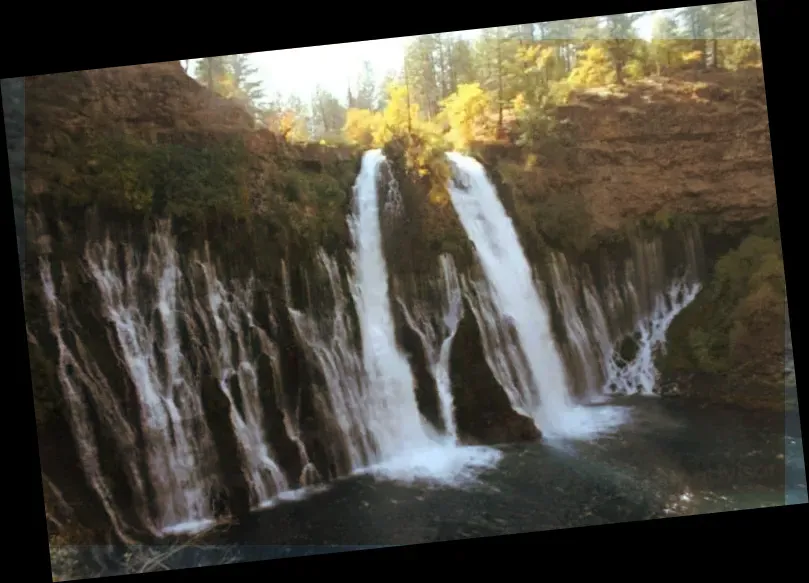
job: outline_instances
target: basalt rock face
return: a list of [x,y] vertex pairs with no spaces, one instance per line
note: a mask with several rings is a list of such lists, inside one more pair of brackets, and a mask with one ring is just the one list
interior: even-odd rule
[[456,404],[456,415],[459,437],[462,441],[472,444],[497,444],[538,440],[542,435],[533,420],[513,410],[504,390],[496,380],[486,361],[479,329],[472,311],[467,302],[465,313],[460,323],[450,354],[450,379]]
[[[81,362],[94,378],[120,379],[113,388],[128,424],[139,425],[135,391],[110,340],[114,334],[102,308],[103,300],[84,260],[87,249],[111,237],[117,242],[112,263],[123,268],[131,251],[148,264],[152,234],[163,219],[168,220],[185,286],[197,285],[185,307],[208,301],[197,260],[212,265],[231,296],[252,277],[252,319],[267,332],[262,339],[243,312],[232,328],[245,331],[244,346],[254,357],[269,443],[288,481],[295,486],[304,470],[298,438],[322,479],[344,474],[351,466],[332,425],[323,420],[322,404],[327,379],[300,344],[288,308],[328,313],[333,300],[325,283],[313,280],[322,247],[347,270],[351,241],[346,223],[361,152],[348,148],[290,145],[255,124],[242,107],[212,94],[188,77],[177,62],[25,79],[25,219],[25,304],[43,469],[70,501],[93,499],[59,388],[59,349],[47,311],[48,298],[41,276],[44,260],[50,266],[62,310],[64,342],[74,355],[80,353],[75,331],[98,364],[98,371]],[[487,147],[480,152],[520,233],[527,256],[538,263],[541,245],[554,238],[535,226],[555,224],[559,235],[576,231],[590,235],[614,232],[630,221],[659,214],[718,215],[728,223],[746,224],[766,215],[775,203],[762,82],[753,72],[715,88],[677,80],[627,87],[627,96],[580,94],[560,114],[567,137],[558,145],[541,149],[532,161],[517,147]],[[421,337],[408,325],[399,300],[412,309],[414,302],[440,303],[428,284],[440,281],[439,256],[450,252],[462,277],[475,270],[474,253],[450,205],[433,214],[418,204],[418,192],[401,183],[401,208],[393,191],[380,187],[380,206],[397,338],[412,364],[420,410],[442,430],[436,383]],[[533,421],[514,412],[486,362],[477,322],[465,299],[449,357],[449,371],[459,438],[468,444],[534,440],[541,436]],[[222,511],[240,515],[249,509],[246,479],[239,469],[243,453],[222,427],[231,422],[231,410],[243,405],[223,399],[203,354],[204,309],[196,307],[179,336],[197,378],[203,378],[204,414],[215,435],[210,473],[223,475]],[[137,495],[126,487],[127,459],[104,449],[104,471],[115,485],[112,496],[122,509]],[[91,416],[88,422],[102,450],[116,438],[114,422]],[[131,284],[151,299],[143,305],[152,315],[160,312],[154,279]],[[100,524],[103,512],[96,507],[76,506],[81,523]],[[519,170],[518,183],[502,184],[502,161]],[[16,119],[5,124],[20,135],[22,108],[14,107]],[[135,430],[127,445],[138,451],[144,436]],[[278,349],[274,361],[263,342],[268,339]],[[579,263],[602,263],[583,254]]]
[[754,222],[766,217],[775,204],[775,189],[764,81],[761,68],[736,71],[708,73],[696,79],[647,78],[615,91],[597,90],[574,93],[569,105],[559,109],[558,116],[568,143],[576,144],[570,162],[581,171],[572,177],[567,164],[543,164],[541,173],[549,180],[559,180],[565,173],[580,190],[588,206],[597,230],[619,228],[625,221],[663,211],[670,215],[719,215],[725,224]]

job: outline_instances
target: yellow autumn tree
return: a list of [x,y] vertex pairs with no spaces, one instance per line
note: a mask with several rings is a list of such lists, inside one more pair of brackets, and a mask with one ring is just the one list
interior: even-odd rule
[[571,85],[582,87],[596,87],[608,85],[615,83],[616,79],[615,70],[608,54],[603,46],[598,43],[593,43],[586,49],[582,53],[579,57],[575,66],[571,72],[568,80]]
[[376,143],[386,143],[395,137],[412,133],[419,118],[419,107],[414,101],[409,99],[408,88],[403,84],[391,83],[387,88],[388,99],[387,104],[382,114],[382,122],[375,136]]
[[466,149],[474,141],[485,136],[487,128],[487,114],[491,107],[491,99],[488,93],[483,90],[478,83],[459,85],[457,91],[442,101],[443,112],[450,128],[446,139],[455,149],[460,150]]
[[299,118],[292,110],[286,110],[281,113],[277,120],[278,130],[284,140],[291,142],[299,142],[306,141],[308,137],[304,121]]
[[351,108],[346,113],[346,120],[343,129],[343,134],[348,142],[366,148],[378,147],[382,145],[376,141],[382,134],[382,129],[384,125],[384,119],[382,114],[365,109],[357,109]]

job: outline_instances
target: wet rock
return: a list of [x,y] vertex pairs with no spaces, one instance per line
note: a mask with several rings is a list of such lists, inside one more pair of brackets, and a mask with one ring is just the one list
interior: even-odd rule
[[541,437],[541,433],[532,420],[514,411],[506,394],[494,377],[485,359],[479,330],[471,309],[467,305],[452,347],[450,358],[450,375],[455,403],[456,421],[460,439],[468,444],[496,444],[537,440]]

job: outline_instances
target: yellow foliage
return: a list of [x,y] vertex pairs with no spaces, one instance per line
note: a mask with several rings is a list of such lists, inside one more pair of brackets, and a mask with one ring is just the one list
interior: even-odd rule
[[308,137],[301,121],[293,111],[287,110],[282,113],[278,120],[278,131],[286,141],[305,141]]
[[367,148],[377,147],[381,145],[376,141],[383,134],[384,120],[383,114],[363,109],[349,109],[346,113],[346,119],[343,131],[344,135],[349,142]]
[[585,87],[595,87],[608,85],[615,82],[615,72],[611,62],[609,56],[602,46],[594,43],[584,50],[580,56],[568,79],[569,83],[574,86]]
[[694,51],[689,51],[683,54],[681,58],[684,63],[689,64],[693,64],[698,62],[702,59],[703,53],[699,50],[692,50]]
[[446,139],[458,150],[464,150],[481,133],[487,133],[487,113],[491,107],[491,98],[477,83],[459,85],[457,91],[441,102],[450,128]]
[[387,105],[382,115],[382,123],[375,137],[376,143],[386,143],[398,135],[403,135],[413,130],[416,122],[419,118],[419,108],[417,104],[409,101],[408,90],[404,85],[393,83],[388,86],[388,100]]
[[730,41],[731,45],[728,49],[728,53],[725,60],[726,66],[730,69],[735,70],[740,68],[761,66],[761,50],[759,45],[756,41],[745,39]]
[[629,79],[639,79],[645,76],[646,73],[644,65],[642,61],[636,59],[632,59],[627,65],[624,70],[625,77]]

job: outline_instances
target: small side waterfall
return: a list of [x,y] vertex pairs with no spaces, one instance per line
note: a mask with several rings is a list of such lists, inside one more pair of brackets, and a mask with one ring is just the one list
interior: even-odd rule
[[[122,518],[114,498],[111,484],[102,470],[98,441],[85,402],[89,401],[98,412],[101,421],[115,439],[115,445],[124,455],[126,473],[134,493],[135,509],[140,520],[151,532],[157,533],[160,529],[149,514],[147,489],[139,468],[140,453],[137,448],[137,435],[117,401],[106,379],[92,360],[75,326],[75,321],[67,307],[58,298],[49,260],[40,258],[40,274],[50,330],[57,345],[57,374],[64,398],[82,469],[91,487],[98,497],[117,535],[124,541],[130,540],[130,530]],[[172,501],[164,505],[164,523],[172,519],[179,522],[204,519],[208,516],[206,509],[183,497],[179,502],[184,506],[178,512]],[[67,345],[66,334],[71,337],[75,346],[75,352]],[[29,340],[39,343],[29,330]],[[173,512],[177,512],[180,518],[174,518]]]
[[[214,363],[220,388],[230,404],[230,419],[237,438],[244,465],[243,469],[250,491],[251,506],[258,507],[266,504],[277,494],[289,489],[289,483],[274,458],[274,454],[266,437],[258,377],[253,357],[248,348],[247,334],[258,328],[252,318],[253,303],[252,282],[245,285],[234,282],[234,292],[229,292],[218,278],[209,255],[204,262],[196,261],[205,284],[204,305],[200,299],[195,300],[198,317],[207,338],[207,345],[211,347],[218,357]],[[175,354],[180,355],[180,350],[176,349]]]
[[331,314],[309,313],[294,309],[290,310],[296,333],[311,363],[320,369],[327,389],[319,403],[321,412],[326,418],[330,417],[337,426],[339,435],[348,453],[352,470],[359,470],[377,461],[377,443],[371,431],[371,413],[364,395],[369,391],[359,348],[353,342],[353,325],[348,313],[348,299],[343,291],[339,268],[335,260],[321,251],[319,255],[319,264],[327,275],[334,303]]
[[[126,247],[123,270],[119,265],[115,246],[109,238],[102,242],[88,245],[85,256],[86,265],[100,292],[105,317],[109,322],[117,341],[114,347],[137,394],[148,470],[158,509],[157,526],[162,531],[192,528],[211,518],[210,499],[212,492],[211,474],[202,465],[214,452],[212,436],[206,422],[197,380],[181,353],[178,316],[182,313],[179,298],[181,282],[177,255],[166,232],[159,231],[152,236],[146,261],[130,247]],[[100,409],[110,407],[116,398],[110,394]]]
[[684,267],[673,273],[667,273],[668,269],[660,240],[634,241],[631,257],[625,260],[620,279],[615,265],[605,262],[606,284],[600,294],[586,266],[578,271],[572,268],[562,254],[554,253],[550,259],[551,284],[565,324],[568,348],[571,354],[573,371],[578,373],[578,393],[590,396],[617,394],[652,394],[658,380],[653,358],[658,350],[665,350],[666,333],[672,321],[696,296],[701,288],[699,278],[702,268],[698,259],[701,254],[701,241],[697,229],[689,229],[682,233]]
[[428,302],[415,299],[410,309],[402,298],[396,298],[402,308],[408,325],[418,336],[428,360],[431,374],[436,384],[442,417],[447,434],[453,442],[457,440],[457,431],[449,371],[450,350],[461,319],[463,315],[463,302],[459,277],[452,256],[444,254],[439,259],[442,276],[436,285],[440,302],[438,311]]
[[[145,252],[138,252],[133,245],[106,239],[87,242],[82,264],[88,280],[97,290],[109,348],[117,360],[118,379],[110,376],[115,364],[96,362],[98,355],[88,348],[76,307],[58,298],[70,296],[72,282],[63,265],[63,284],[54,285],[51,265],[44,255],[40,261],[40,277],[52,335],[59,352],[59,379],[86,474],[121,536],[126,533],[115,498],[98,460],[98,430],[112,438],[140,524],[156,534],[192,531],[209,526],[216,518],[214,509],[223,490],[215,437],[207,421],[200,367],[205,362],[226,404],[251,507],[258,508],[291,487],[265,434],[266,419],[259,395],[263,389],[256,367],[256,345],[277,364],[277,347],[253,317],[254,281],[234,282],[228,287],[219,279],[210,256],[191,260],[184,270],[167,222],[160,224],[151,236]],[[291,440],[297,438],[293,421],[287,423]],[[93,416],[101,426],[94,429]]]

